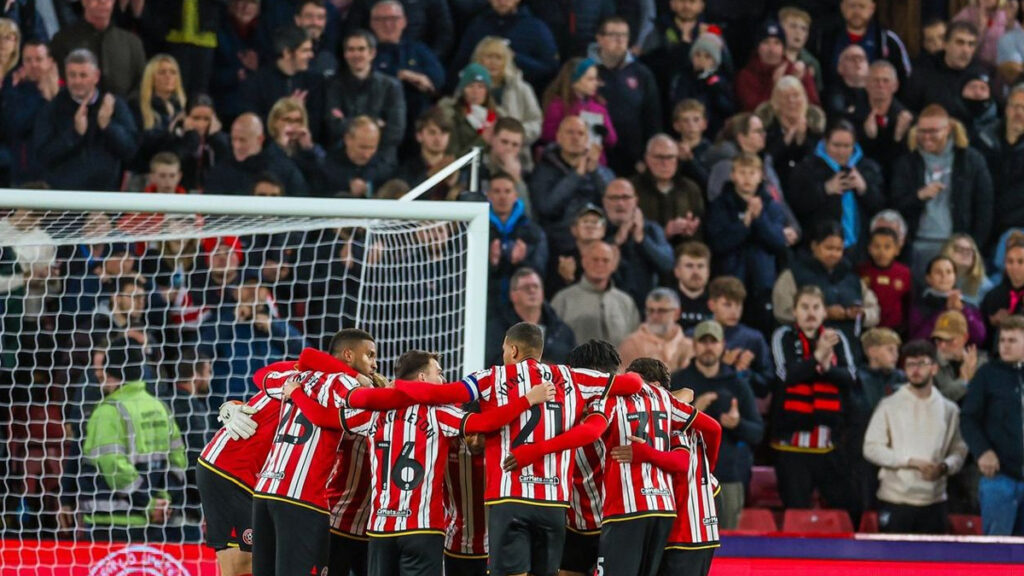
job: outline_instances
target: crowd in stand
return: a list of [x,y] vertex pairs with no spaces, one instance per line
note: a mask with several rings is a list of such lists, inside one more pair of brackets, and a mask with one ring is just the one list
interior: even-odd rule
[[[0,185],[14,188],[337,198],[396,198],[475,147],[483,148],[480,191],[460,172],[434,186],[422,199],[490,203],[487,364],[501,362],[501,335],[520,320],[544,326],[546,360],[561,363],[574,344],[596,337],[618,345],[624,367],[639,357],[658,357],[673,370],[672,386],[696,389],[695,406],[722,422],[722,528],[735,528],[754,464],[774,464],[784,506],[845,508],[855,520],[876,509],[882,531],[943,532],[950,512],[981,513],[986,534],[1024,534],[1024,85],[1024,6],[1015,0],[714,0],[265,0],[20,0],[6,3],[0,25]],[[38,213],[17,209],[0,220],[0,236],[37,239],[0,250],[0,300],[3,306],[3,386],[15,391],[2,416],[10,461],[5,477],[30,479],[8,511],[57,511],[63,527],[77,505],[79,458],[50,459],[86,433],[59,423],[78,422],[103,393],[82,383],[159,379],[192,461],[212,432],[211,403],[252,394],[250,375],[261,364],[291,356],[339,328],[344,290],[333,267],[349,265],[358,241],[330,230],[311,242],[276,235],[119,245],[99,240],[115,227],[127,232],[195,230],[196,219],[90,215],[77,225],[98,242],[55,248]],[[142,345],[148,368],[143,374],[105,373],[105,352],[120,341]],[[57,528],[45,515],[22,513],[20,527]],[[693,339],[694,326],[713,318],[723,334]]]

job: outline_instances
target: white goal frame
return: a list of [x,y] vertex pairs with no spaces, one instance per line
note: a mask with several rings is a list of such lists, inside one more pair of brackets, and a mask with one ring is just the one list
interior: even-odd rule
[[[196,194],[169,194],[0,189],[0,209],[26,209],[52,211],[87,211],[261,216],[379,220],[456,221],[467,222],[468,241],[466,267],[464,347],[462,373],[467,374],[483,368],[484,355],[488,272],[487,260],[489,227],[489,204],[482,202],[401,201],[389,200],[236,196]],[[458,160],[452,171],[478,157],[478,153],[474,152]]]

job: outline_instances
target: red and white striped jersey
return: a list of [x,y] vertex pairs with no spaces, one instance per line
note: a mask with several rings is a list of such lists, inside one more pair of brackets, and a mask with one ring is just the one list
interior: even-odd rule
[[[280,378],[275,375],[294,369],[295,361],[281,361],[273,364],[259,371],[254,377],[254,382],[262,390],[245,403],[257,411],[251,415],[257,426],[255,434],[247,439],[233,440],[224,428],[219,429],[200,455],[200,461],[206,466],[251,492],[256,485],[257,475],[263,467],[277,431],[280,415],[280,404],[281,388],[286,378]],[[270,374],[274,374],[275,378],[266,378]]]
[[[330,430],[313,425],[292,401],[281,404],[281,417],[272,448],[257,481],[255,492],[301,503],[326,511],[328,507],[326,492],[327,481],[334,462],[342,432],[338,430]],[[349,392],[361,385],[347,374],[292,370],[287,373],[268,375],[268,380],[282,375],[285,379],[296,375],[303,390],[312,399],[322,406],[340,410]]]
[[444,533],[445,529],[443,481],[448,458],[449,438],[459,437],[464,412],[451,406],[415,405],[404,409],[379,412],[346,409],[342,422],[348,432],[370,438],[371,444],[370,456],[373,487],[370,518],[367,533],[371,535],[383,535],[421,533]]
[[584,533],[599,533],[601,527],[603,499],[603,467],[606,451],[603,439],[577,449],[574,455],[575,465],[573,471],[570,505],[567,515],[567,527],[575,532]]
[[771,444],[774,449],[788,451],[815,453],[826,453],[832,451],[834,447],[832,442],[831,427],[824,425],[819,425],[808,431],[802,431],[794,432],[787,441],[781,440],[776,440]]
[[548,365],[529,359],[514,365],[500,365],[468,375],[463,382],[471,392],[472,400],[479,400],[482,412],[513,402],[527,393],[532,387],[549,380],[556,386],[555,400],[533,406],[496,433],[486,436],[487,478],[485,500],[488,504],[510,501],[568,505],[574,452],[567,450],[548,454],[539,462],[512,472],[502,471],[501,464],[514,448],[524,444],[549,440],[574,426],[581,417],[588,402],[603,396],[610,380],[609,374],[588,370],[574,369],[561,365]]
[[718,481],[710,471],[704,440],[701,432],[692,431],[673,433],[673,448],[687,451],[690,457],[687,473],[674,475],[675,496],[678,513],[667,542],[666,549],[699,549],[719,546],[719,535],[717,511],[714,497],[719,488]]
[[365,536],[370,514],[370,499],[372,483],[369,440],[362,436],[345,433],[339,443],[334,465],[327,483],[326,493],[331,512],[331,530],[336,533],[359,537]]
[[487,513],[484,504],[485,471],[483,454],[474,455],[462,439],[451,439],[445,478],[445,510],[447,521],[447,527],[445,537],[445,550],[457,556],[482,557],[488,555],[487,524]]
[[[609,397],[595,405],[608,417],[609,426],[604,436],[606,448],[609,452],[619,446],[631,444],[630,436],[640,437],[657,450],[665,452],[671,450],[671,432],[687,430],[696,413],[692,407],[674,398],[666,389],[645,383],[640,392],[627,397]],[[647,462],[639,464],[617,462],[609,458],[605,462],[603,501],[603,523],[648,516],[675,516],[675,502],[671,474]]]

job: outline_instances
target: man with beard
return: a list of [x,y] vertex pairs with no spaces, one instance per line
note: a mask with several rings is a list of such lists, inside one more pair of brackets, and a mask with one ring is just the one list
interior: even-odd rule
[[914,340],[903,346],[904,367],[909,383],[881,401],[868,426],[863,449],[865,458],[880,467],[878,497],[880,502],[879,525],[881,531],[889,533],[945,533],[947,528],[946,477],[957,472],[962,466],[967,453],[967,446],[961,436],[959,428],[959,408],[934,389],[933,382],[938,369],[938,356],[934,345],[924,340]]
[[758,410],[753,393],[747,381],[739,376],[733,367],[722,362],[725,347],[724,328],[715,320],[706,320],[697,325],[694,331],[694,360],[687,369],[672,374],[670,389],[676,391],[689,386],[694,392],[693,406],[719,421],[722,428],[722,438],[717,466],[711,471],[720,483],[721,489],[718,505],[719,529],[733,529],[737,526],[740,512],[744,506],[745,484],[749,482],[753,460],[751,448],[760,444],[764,431],[764,425]]

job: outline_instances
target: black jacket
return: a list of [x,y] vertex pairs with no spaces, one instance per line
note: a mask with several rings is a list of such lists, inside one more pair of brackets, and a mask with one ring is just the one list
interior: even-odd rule
[[607,150],[609,166],[620,176],[634,172],[636,161],[643,158],[647,140],[662,130],[662,110],[658,85],[652,71],[628,55],[627,60],[621,67],[611,69],[599,64],[598,71],[602,83],[598,91],[604,99],[618,137],[617,145]]
[[922,65],[915,68],[909,81],[905,83],[901,98],[912,111],[919,112],[929,104],[939,104],[951,115],[964,122],[970,122],[970,117],[961,95],[964,79],[974,75],[986,73],[983,67],[975,61],[962,70],[954,70],[945,63],[945,51],[940,51],[929,59],[921,59]]
[[[402,88],[398,80],[374,70],[366,80],[360,80],[349,73],[344,67],[328,82],[325,100],[325,111],[324,115],[326,124],[325,147],[329,149],[342,140],[349,122],[361,114],[384,122],[381,131],[380,149],[391,163],[397,164],[394,158],[396,149],[404,136],[406,121],[406,105]],[[333,113],[334,109],[340,111],[344,117],[338,118]]]
[[368,196],[373,196],[373,190],[385,182],[391,175],[391,165],[384,162],[380,153],[374,155],[368,163],[361,166],[354,163],[350,160],[344,149],[339,148],[318,161],[313,187],[315,195],[323,197],[347,196],[351,189],[350,182],[355,179],[362,179],[372,187]]
[[65,88],[38,113],[33,134],[33,147],[46,181],[52,188],[67,190],[116,191],[120,188],[123,167],[135,155],[139,140],[139,134],[128,105],[118,97],[110,123],[105,130],[100,130],[97,121],[97,115],[103,99],[102,93],[89,105],[87,130],[84,135],[79,135],[74,128],[74,117],[79,107]]
[[[979,246],[986,246],[991,233],[993,214],[993,185],[984,157],[975,149],[955,147],[953,163],[951,210],[953,221],[953,232],[970,234]],[[924,202],[917,196],[917,191],[925,185],[925,163],[920,153],[912,152],[899,159],[894,167],[890,189],[892,206],[904,216],[908,225],[908,240],[915,239],[921,215],[924,209]]]
[[1011,144],[1006,141],[1005,122],[1000,122],[980,132],[975,140],[977,148],[985,158],[991,178],[994,192],[993,205],[994,218],[991,239],[999,238],[1007,229],[1024,226],[1024,161],[1024,137]]
[[1024,367],[1020,364],[1010,364],[1000,361],[992,361],[981,366],[969,384],[961,412],[961,432],[973,456],[977,458],[989,450],[994,450],[999,459],[999,472],[1018,480],[1024,479],[1024,426],[1021,400],[1024,384]]
[[[804,230],[812,230],[816,222],[830,220],[841,223],[843,210],[841,195],[827,194],[824,184],[836,174],[821,157],[811,154],[798,164],[790,173],[789,182],[785,189],[786,199]],[[866,247],[868,227],[871,217],[883,208],[885,204],[883,175],[880,168],[872,159],[862,158],[857,164],[856,168],[867,184],[867,188],[863,195],[856,195],[860,221],[860,230],[858,234],[858,243]]]
[[206,175],[205,193],[213,194],[250,195],[257,178],[265,171],[274,175],[284,183],[286,196],[306,196],[309,192],[307,184],[295,164],[279,150],[268,146],[259,154],[250,157],[241,162],[237,161],[233,153],[229,151],[226,158],[222,158]]
[[244,111],[256,113],[260,118],[266,120],[271,110],[277,101],[298,91],[306,92],[305,103],[310,131],[314,139],[319,141],[324,117],[324,86],[322,76],[309,71],[288,75],[282,73],[275,63],[270,63],[261,67],[247,78],[241,87],[242,107]]
[[601,167],[591,173],[581,176],[561,159],[558,146],[554,145],[546,150],[529,180],[531,203],[538,221],[547,233],[553,254],[570,251],[575,244],[570,232],[570,227],[574,220],[577,212],[589,202],[600,206],[604,188],[613,176],[607,168]]
[[564,0],[553,2],[546,0],[527,0],[526,4],[535,16],[546,24],[554,36],[560,58],[565,61],[573,57],[586,56],[587,48],[595,37],[600,23],[608,17],[615,15],[616,9],[615,3],[610,0]]
[[[557,315],[548,303],[544,301],[540,323],[544,329],[544,351],[542,360],[546,363],[561,364],[566,362],[569,352],[577,345],[574,333]],[[506,331],[514,325],[524,320],[518,316],[513,306],[500,306],[489,314],[486,332],[485,361],[488,366],[502,364],[502,345]]]
[[754,395],[747,381],[737,375],[732,367],[722,363],[718,375],[712,378],[706,378],[692,362],[689,367],[672,375],[670,389],[674,391],[684,387],[693,388],[695,396],[710,392],[715,392],[719,396],[706,410],[707,414],[717,420],[725,413],[729,412],[732,400],[737,399],[741,420],[735,429],[722,428],[722,439],[717,466],[713,472],[718,480],[723,483],[748,481],[753,461],[752,451],[761,442],[764,432],[764,424],[758,410]]

